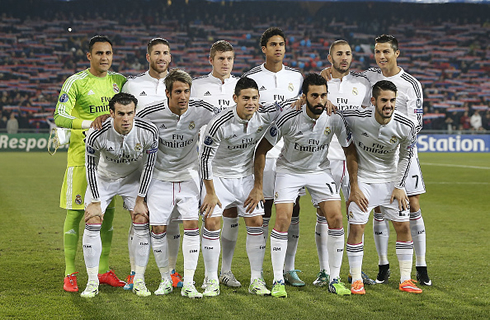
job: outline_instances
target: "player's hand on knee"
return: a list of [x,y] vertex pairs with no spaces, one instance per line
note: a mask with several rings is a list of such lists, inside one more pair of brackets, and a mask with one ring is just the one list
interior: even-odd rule
[[149,218],[149,214],[148,216],[149,211],[146,202],[144,201],[144,197],[142,197],[138,196],[136,200],[134,208],[131,212],[131,214],[133,222],[144,223],[148,222]]
[[390,203],[392,203],[396,198],[398,202],[398,206],[400,211],[404,211],[408,209],[409,207],[409,200],[407,195],[404,189],[400,189],[395,187],[392,193],[391,200],[390,198]]
[[349,198],[346,205],[349,206],[351,202],[355,202],[358,206],[363,212],[367,212],[368,208],[369,201],[368,200],[363,193],[357,186],[352,186],[351,184],[351,188]]
[[85,212],[85,220],[84,218],[85,223],[93,223],[95,224],[102,223],[103,219],[103,214],[101,208],[101,203],[99,202],[92,202],[86,207]]
[[220,201],[216,194],[206,194],[206,195],[202,203],[201,208],[200,207],[201,212],[205,218],[209,218],[213,212],[216,205],[218,205],[221,209],[222,205]]
[[244,203],[244,207],[246,208],[246,212],[249,213],[253,212],[257,206],[262,206],[263,209],[265,200],[264,198],[262,189],[259,189],[254,187],[251,191],[248,197]]

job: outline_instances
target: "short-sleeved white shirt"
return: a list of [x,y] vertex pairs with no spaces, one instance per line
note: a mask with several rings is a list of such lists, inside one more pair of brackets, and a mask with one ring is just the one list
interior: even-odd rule
[[95,200],[99,199],[99,194],[97,182],[97,176],[113,180],[126,177],[141,169],[145,162],[140,182],[140,187],[138,193],[139,196],[146,196],[153,171],[156,156],[158,140],[158,133],[157,129],[153,124],[138,118],[134,119],[132,131],[125,135],[121,135],[114,129],[113,122],[113,118],[109,118],[103,124],[101,130],[90,129],[87,134],[85,155],[86,161],[87,182],[92,194],[92,198]]
[[143,109],[147,106],[155,102],[167,99],[165,90],[166,90],[164,79],[165,78],[159,79],[154,78],[149,75],[149,71],[140,74],[132,77],[129,77],[128,80],[122,88],[122,92],[129,93],[133,95],[137,98],[138,102],[136,111],[139,111]]
[[236,110],[236,106],[223,111],[212,119],[205,131],[202,149],[200,152],[200,166],[201,178],[207,180],[213,179],[213,175],[226,178],[239,178],[244,177],[253,173],[253,166],[254,152],[257,144],[263,136],[266,130],[275,119],[280,111],[280,107],[276,104],[264,107],[259,107],[250,120],[244,120],[239,117]]
[[[328,88],[328,98],[339,110],[356,109],[360,108],[363,106],[370,106],[371,87],[369,82],[365,76],[351,71],[349,74],[340,79],[334,78],[327,82]],[[330,145],[328,155],[329,160],[344,160],[345,156],[342,148],[338,142],[337,138],[334,136]]]
[[197,100],[190,100],[188,109],[183,115],[179,116],[173,113],[169,108],[166,101],[159,102],[146,107],[146,108],[138,113],[138,116],[152,122],[158,127],[159,133],[159,140],[157,161],[155,165],[154,179],[176,182],[190,180],[196,173],[198,169],[198,155],[197,151],[198,135],[200,128],[208,123],[219,110],[203,101]]
[[[251,69],[251,70],[242,75],[248,77],[256,81],[259,89],[260,99],[260,103],[264,105],[270,104],[276,102],[281,102],[299,96],[302,90],[303,78],[302,74],[297,70],[283,65],[281,70],[277,72],[272,72],[266,69],[265,63]],[[279,142],[278,145],[267,153],[267,158],[272,158],[276,159],[279,155],[282,142]]]
[[201,99],[214,106],[219,108],[221,110],[231,107],[235,104],[233,100],[233,96],[236,84],[239,79],[232,75],[228,78],[224,79],[224,83],[218,78],[217,78],[210,73],[204,76],[193,79],[191,89],[191,98]]
[[[348,127],[352,134],[359,158],[358,175],[358,181],[368,183],[375,183],[396,182],[396,186],[400,188],[404,187],[407,178],[411,157],[416,140],[415,125],[410,119],[397,111],[395,111],[389,123],[383,126],[377,122],[374,115],[375,111],[374,108],[367,108],[362,110],[344,110],[343,115]],[[397,160],[396,154],[399,149],[399,160]]]
[[349,136],[341,115],[337,114],[333,114],[330,116],[324,111],[318,119],[314,119],[309,116],[306,111],[306,103],[301,110],[290,109],[285,109],[266,133],[265,137],[273,146],[279,139],[283,138],[284,142],[281,152],[277,161],[276,168],[276,173],[296,173],[300,174],[313,173],[319,173],[323,171],[330,171],[329,162],[327,155],[329,151],[329,145],[334,135],[338,137],[342,146],[347,147],[350,145],[350,136]]

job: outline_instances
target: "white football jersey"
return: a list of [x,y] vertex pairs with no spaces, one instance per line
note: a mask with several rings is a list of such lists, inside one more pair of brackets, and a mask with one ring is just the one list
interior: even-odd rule
[[100,200],[97,182],[97,175],[112,180],[126,177],[143,167],[138,194],[138,196],[145,197],[151,180],[155,162],[158,144],[158,131],[154,124],[138,118],[134,118],[133,127],[131,131],[126,135],[122,135],[115,131],[113,124],[113,118],[111,117],[104,122],[101,130],[90,129],[87,134],[86,143],[86,162],[87,182],[92,194],[93,200]]
[[[368,108],[361,110],[344,110],[343,115],[350,131],[356,147],[359,158],[358,175],[358,181],[366,183],[376,183],[395,182],[397,187],[401,188],[405,186],[414,145],[416,142],[416,132],[415,125],[409,118],[397,111],[395,111],[389,123],[385,125],[380,124],[376,121],[374,108]],[[399,149],[399,159],[397,159],[397,153]]]
[[253,173],[253,168],[254,152],[257,144],[261,139],[267,129],[280,112],[280,107],[275,104],[264,107],[259,107],[250,120],[244,120],[239,117],[236,111],[236,105],[228,109],[223,111],[212,120],[208,125],[205,132],[202,148],[200,152],[200,166],[201,178],[207,180],[213,179],[213,175],[226,178],[237,178],[244,177]]
[[[334,78],[327,82],[328,88],[328,98],[339,110],[356,109],[363,107],[367,107],[371,105],[370,99],[371,95],[371,87],[369,82],[366,77],[358,73],[352,71],[341,79],[334,79]],[[345,160],[345,156],[343,150],[336,137],[334,136],[330,145],[328,155],[329,160]]]
[[210,74],[193,79],[191,90],[191,98],[201,99],[214,106],[219,108],[221,110],[228,108],[234,105],[233,96],[236,84],[239,79],[232,75],[228,78],[224,79],[224,84],[220,79],[213,76],[211,72]]
[[130,77],[123,87],[121,92],[129,93],[133,95],[137,98],[138,102],[136,112],[137,112],[143,109],[147,106],[155,102],[163,100],[167,100],[165,89],[166,90],[164,79],[165,78],[159,79],[154,78],[149,75],[149,70],[136,76]]
[[200,128],[208,123],[220,110],[201,100],[190,100],[188,109],[183,115],[179,116],[175,114],[170,110],[166,101],[159,102],[146,107],[146,108],[138,113],[138,116],[155,124],[159,131],[159,135],[158,154],[154,172],[154,179],[176,182],[189,180],[196,175],[198,168],[198,155],[197,151],[198,135]]
[[[299,96],[302,90],[303,78],[302,74],[297,70],[283,65],[281,70],[277,72],[271,72],[265,68],[265,63],[253,68],[249,71],[243,74],[243,77],[248,77],[256,81],[259,89],[260,101],[262,105],[272,104],[271,103],[284,101],[288,99],[294,98]],[[280,141],[274,148],[267,153],[267,158],[278,158],[282,145],[282,141]]]
[[390,77],[385,77],[382,73],[381,69],[376,67],[377,68],[371,68],[361,73],[366,76],[370,82],[372,87],[377,82],[381,80],[388,80],[394,83],[397,87],[396,110],[403,114],[413,121],[416,126],[417,134],[423,128],[423,91],[420,82],[414,77],[407,73],[401,68],[399,73]]
[[318,119],[313,119],[306,113],[306,103],[301,110],[297,110],[289,108],[283,111],[266,133],[265,137],[273,146],[279,139],[284,138],[284,145],[277,161],[276,172],[281,173],[318,173],[327,171],[330,172],[330,167],[327,155],[329,151],[329,144],[335,134],[343,147],[348,147],[351,142],[341,115],[337,114],[330,116],[324,111]]

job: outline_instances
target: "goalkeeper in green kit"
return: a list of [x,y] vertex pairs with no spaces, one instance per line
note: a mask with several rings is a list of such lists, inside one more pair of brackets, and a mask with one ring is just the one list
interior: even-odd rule
[[[67,165],[60,197],[60,207],[66,209],[67,213],[64,224],[64,249],[66,269],[63,290],[70,292],[78,292],[75,262],[79,233],[80,222],[84,215],[84,198],[87,187],[85,163],[85,152],[84,133],[90,126],[93,120],[101,115],[109,114],[109,100],[120,91],[126,79],[123,75],[110,71],[113,56],[112,43],[107,37],[97,35],[90,39],[87,57],[90,62],[90,68],[73,75],[66,80],[61,89],[54,116],[55,124],[59,127],[71,129],[70,145],[68,150]],[[99,268],[99,283],[114,286],[124,286],[124,282],[119,280],[113,271],[109,269],[108,258],[112,240],[112,223],[114,215],[114,202],[112,202],[105,213],[101,231],[102,251]]]

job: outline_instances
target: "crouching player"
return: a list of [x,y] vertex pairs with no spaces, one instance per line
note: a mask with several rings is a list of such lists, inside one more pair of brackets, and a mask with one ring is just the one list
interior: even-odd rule
[[[409,170],[411,157],[416,140],[416,129],[414,124],[409,118],[395,110],[397,88],[391,81],[383,80],[378,82],[373,86],[371,101],[374,107],[363,110],[343,110],[344,117],[352,133],[354,142],[359,156],[358,176],[360,193],[350,193],[348,210],[350,229],[346,247],[352,278],[351,293],[356,294],[365,294],[361,273],[363,254],[363,245],[362,236],[371,210],[379,206],[385,219],[391,220],[397,234],[396,251],[400,268],[400,279],[399,290],[408,292],[419,293],[423,292],[411,281],[411,274],[413,254],[413,244],[410,230],[408,198],[404,188]],[[399,148],[399,158],[398,162],[396,154]]]
[[142,282],[144,288],[144,271],[148,260],[150,236],[148,226],[148,210],[144,201],[152,176],[158,144],[158,130],[155,125],[135,117],[137,99],[132,95],[125,93],[118,93],[109,101],[110,117],[104,122],[101,130],[90,129],[86,139],[86,170],[88,186],[85,198],[85,228],[83,236],[83,252],[88,275],[88,281],[86,289],[81,293],[81,297],[92,298],[98,294],[99,281],[97,276],[101,250],[100,230],[105,210],[115,195],[119,195],[123,198],[125,207],[130,210],[135,230],[135,236],[133,242],[136,266],[135,284],[133,291],[137,288],[136,283]]
[[350,295],[350,291],[340,281],[340,271],[344,248],[344,230],[342,224],[341,199],[330,169],[330,164],[327,156],[329,145],[335,133],[346,154],[347,164],[351,179],[351,188],[357,189],[357,157],[342,117],[336,113],[329,117],[325,110],[327,99],[327,81],[318,74],[310,74],[305,77],[303,84],[303,98],[307,100],[300,110],[290,108],[284,110],[262,140],[257,149],[255,160],[255,185],[250,195],[249,202],[252,206],[261,200],[263,173],[266,152],[282,137],[284,144],[277,162],[275,188],[276,221],[270,237],[271,241],[271,258],[274,274],[274,281],[271,295],[277,297],[287,297],[283,275],[283,269],[288,239],[287,233],[291,220],[294,204],[300,190],[305,187],[309,189],[313,202],[318,204],[328,221],[328,244],[330,275],[329,291],[339,295]]

